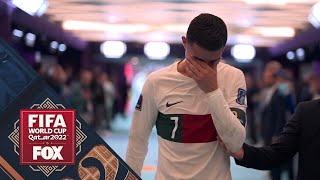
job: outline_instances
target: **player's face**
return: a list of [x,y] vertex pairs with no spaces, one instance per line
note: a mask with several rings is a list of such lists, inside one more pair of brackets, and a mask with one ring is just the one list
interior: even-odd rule
[[220,62],[222,54],[224,50],[224,48],[222,48],[216,51],[210,51],[203,48],[199,46],[195,43],[192,44],[188,43],[185,37],[182,37],[183,44],[185,49],[185,55],[186,59],[192,59],[198,61],[202,61],[206,63],[211,67],[213,67],[217,65]]

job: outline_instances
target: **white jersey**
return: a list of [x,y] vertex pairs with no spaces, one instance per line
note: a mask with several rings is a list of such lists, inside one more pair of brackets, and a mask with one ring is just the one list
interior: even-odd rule
[[245,138],[245,127],[246,119],[245,115],[246,105],[246,87],[244,75],[241,70],[226,64],[220,62],[217,67],[218,73],[218,89],[212,92],[206,94],[199,88],[193,79],[181,74],[177,70],[178,61],[169,66],[154,72],[149,75],[145,83],[134,113],[129,138],[129,142],[126,157],[126,162],[137,174],[141,175],[142,166],[147,152],[148,142],[152,128],[156,125],[158,137],[159,149],[158,163],[156,175],[156,179],[161,180],[202,180],[206,179],[225,180],[231,179],[229,157],[222,148],[217,140],[218,135],[225,144],[227,148],[233,152],[238,151],[243,145]]

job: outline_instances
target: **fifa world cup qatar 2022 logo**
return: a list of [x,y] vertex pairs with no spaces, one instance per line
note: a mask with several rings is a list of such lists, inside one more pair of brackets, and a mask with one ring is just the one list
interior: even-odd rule
[[76,142],[75,133],[75,110],[61,109],[54,110],[52,109],[48,110],[40,109],[27,109],[23,110],[20,110],[20,165],[75,165],[75,140]]

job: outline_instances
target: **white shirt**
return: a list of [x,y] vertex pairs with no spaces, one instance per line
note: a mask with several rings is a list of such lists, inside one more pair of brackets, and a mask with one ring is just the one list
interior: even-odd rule
[[141,96],[135,110],[129,136],[129,142],[126,157],[126,162],[137,174],[141,175],[142,166],[147,152],[148,141],[152,128],[156,125],[158,134],[159,152],[156,179],[161,180],[175,180],[186,179],[201,180],[205,179],[226,180],[231,179],[229,156],[224,151],[217,141],[216,137],[218,134],[228,149],[234,152],[238,151],[242,146],[245,139],[245,128],[229,108],[234,108],[235,113],[242,117],[242,122],[245,124],[246,99],[245,94],[246,88],[244,75],[239,69],[220,62],[217,67],[218,73],[218,81],[219,89],[206,94],[199,88],[193,79],[183,75],[177,71],[178,62],[154,72],[149,75],[144,85]]

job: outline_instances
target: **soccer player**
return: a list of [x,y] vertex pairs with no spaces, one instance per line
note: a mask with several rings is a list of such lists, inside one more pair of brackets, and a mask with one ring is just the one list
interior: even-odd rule
[[154,72],[148,76],[137,104],[135,110],[129,136],[129,142],[126,157],[126,161],[133,170],[140,175],[147,151],[148,141],[152,128],[156,125],[159,147],[159,153],[156,180],[183,179],[202,179],[231,180],[229,157],[216,139],[218,135],[232,152],[236,152],[241,148],[245,138],[245,128],[246,118],[245,114],[246,106],[246,87],[244,75],[240,70],[224,63],[220,62],[227,40],[227,28],[223,20],[215,15],[203,13],[194,18],[189,25],[186,37],[182,36],[182,42],[185,49],[185,59]]

